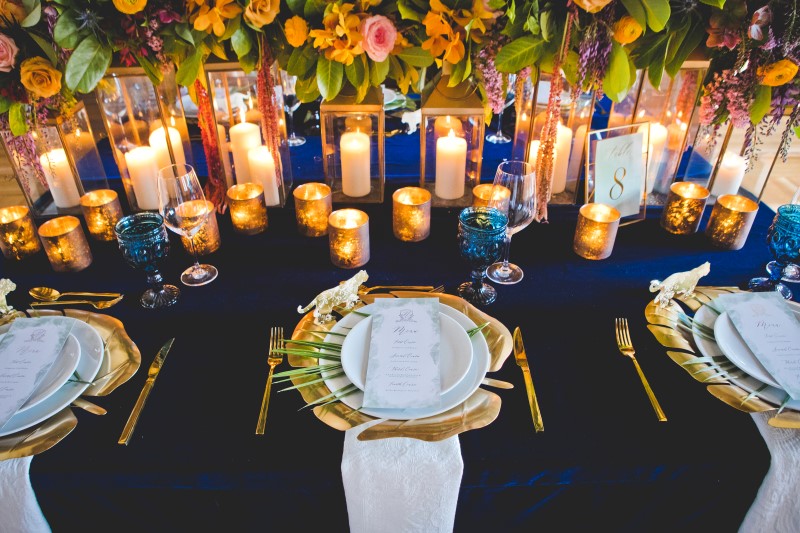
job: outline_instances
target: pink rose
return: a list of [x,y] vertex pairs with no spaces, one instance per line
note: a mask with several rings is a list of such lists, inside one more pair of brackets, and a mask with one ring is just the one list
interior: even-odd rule
[[370,59],[376,62],[381,62],[385,60],[389,53],[394,48],[397,32],[391,21],[387,18],[377,14],[362,21],[361,32],[363,39],[362,45]]
[[13,39],[4,34],[0,33],[0,72],[10,72],[13,68],[15,64],[17,55],[19,51]]

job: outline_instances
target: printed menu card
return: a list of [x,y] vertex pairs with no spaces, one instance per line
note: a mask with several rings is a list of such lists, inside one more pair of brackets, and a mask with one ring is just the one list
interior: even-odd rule
[[718,300],[729,316],[735,327],[749,348],[770,374],[793,399],[800,399],[800,323],[782,296],[775,292],[769,293],[750,293],[720,296]]
[[32,394],[43,377],[53,364],[61,351],[74,324],[73,320],[63,320],[61,316],[31,319],[23,318],[16,319],[7,333],[0,341],[0,428],[5,425]]
[[376,299],[371,315],[372,327],[363,405],[372,408],[425,408],[439,405],[441,391],[439,361],[440,327],[438,300],[434,298]]

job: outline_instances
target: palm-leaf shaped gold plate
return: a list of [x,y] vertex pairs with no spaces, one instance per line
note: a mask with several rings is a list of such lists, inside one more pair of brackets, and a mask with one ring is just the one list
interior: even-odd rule
[[648,328],[660,344],[667,348],[667,355],[684,369],[696,380],[707,385],[708,392],[718,399],[738,410],[749,413],[775,411],[775,415],[767,423],[776,427],[800,429],[800,413],[765,399],[756,392],[750,393],[730,381],[727,369],[721,366],[719,361],[710,360],[701,353],[695,342],[691,329],[687,323],[687,316],[681,303],[692,313],[696,313],[702,306],[711,304],[716,297],[722,294],[742,292],[735,287],[697,287],[692,296],[682,296],[670,301],[669,307],[661,308],[652,301],[646,306],[645,315],[649,324]]
[[[428,441],[439,441],[466,431],[487,426],[497,418],[501,405],[501,398],[496,394],[479,387],[471,396],[459,405],[441,414],[426,418],[410,420],[386,420],[370,427],[359,434],[358,438],[363,441],[397,437],[405,437]],[[486,338],[490,353],[490,372],[499,370],[511,352],[513,342],[510,331],[500,322],[457,296],[438,293],[407,291],[393,291],[385,294],[361,294],[362,301],[354,310],[381,297],[415,298],[438,297],[441,304],[447,305],[465,314],[477,324],[490,323],[482,332]],[[338,401],[313,408],[314,415],[329,426],[343,431],[377,419],[352,408]],[[330,330],[336,323],[320,326],[313,324],[313,313],[308,313],[301,319],[292,335],[293,340],[319,341],[319,334],[309,333],[309,330]],[[311,403],[331,395],[332,391],[322,382],[298,388],[305,402]],[[287,359],[292,367],[315,366],[316,360],[290,355]],[[298,385],[314,380],[314,376],[292,376],[293,385]]]

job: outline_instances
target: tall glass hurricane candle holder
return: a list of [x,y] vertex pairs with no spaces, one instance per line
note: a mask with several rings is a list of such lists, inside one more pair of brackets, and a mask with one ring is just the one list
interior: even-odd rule
[[323,101],[320,105],[320,118],[323,160],[326,182],[331,187],[333,202],[366,203],[382,203],[384,198],[385,167],[384,160],[384,119],[383,96],[380,88],[370,88],[362,102],[356,102],[355,95],[346,90],[329,102]]
[[0,130],[0,138],[19,185],[33,216],[39,218],[63,214],[81,215],[80,198],[88,191],[108,188],[108,183],[85,107],[81,102],[67,115],[61,115],[40,125],[38,129],[16,137],[8,130]]
[[141,68],[121,68],[110,70],[97,86],[96,94],[108,136],[130,206],[133,211],[158,210],[157,178],[159,169],[176,164],[193,164],[191,146],[183,103],[189,102],[188,96],[182,98],[181,91],[175,81],[175,73],[172,69],[167,71],[161,84],[155,87]]

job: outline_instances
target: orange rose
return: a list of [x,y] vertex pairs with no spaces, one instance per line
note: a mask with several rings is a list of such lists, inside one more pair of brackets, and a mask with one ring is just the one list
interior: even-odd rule
[[284,28],[287,40],[291,46],[296,48],[305,44],[309,34],[308,25],[305,20],[296,15],[286,21]]
[[57,94],[61,88],[61,83],[62,73],[52,65],[50,61],[42,57],[35,57],[24,60],[20,67],[20,76],[22,85],[31,93],[38,98],[48,98]]
[[273,22],[279,11],[280,4],[279,0],[251,0],[250,4],[246,7],[244,14],[245,19],[256,28],[260,28]]
[[619,43],[625,45],[633,42],[641,36],[643,32],[642,28],[634,18],[626,15],[614,24],[613,29],[613,38]]

